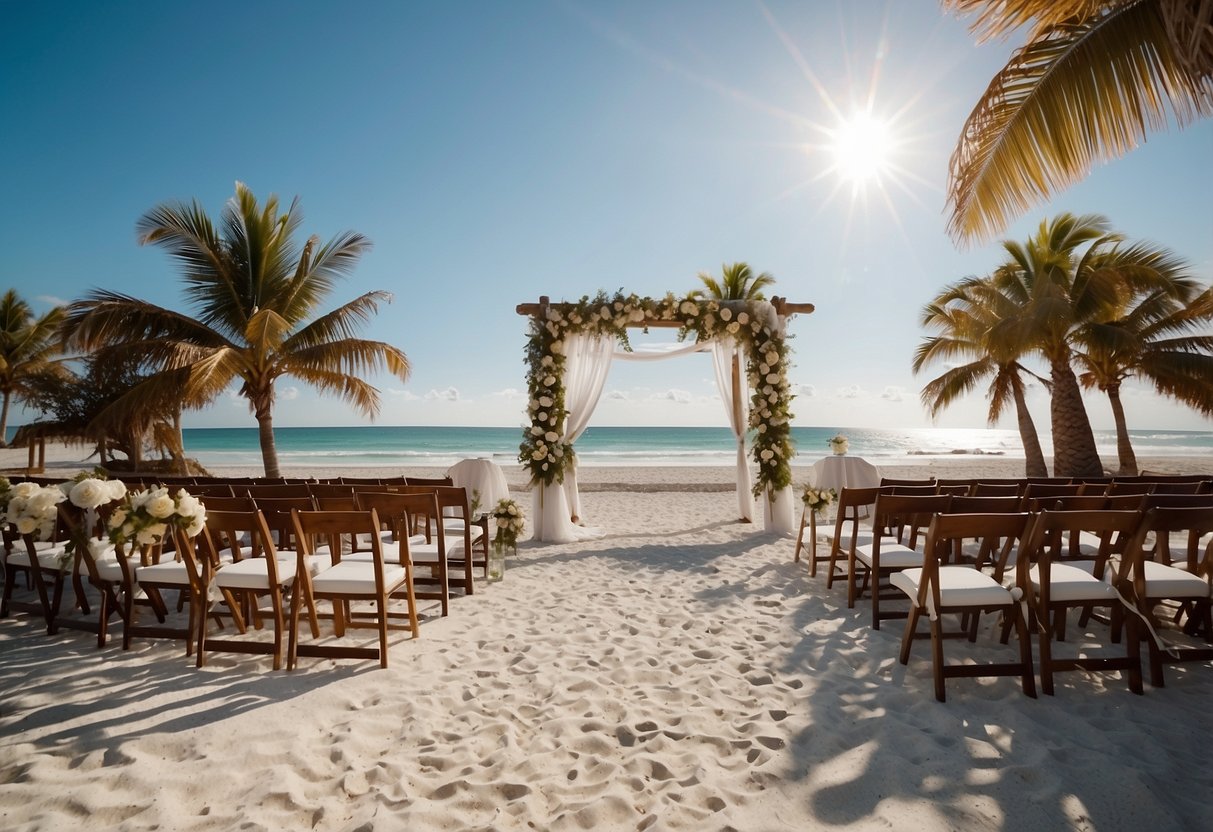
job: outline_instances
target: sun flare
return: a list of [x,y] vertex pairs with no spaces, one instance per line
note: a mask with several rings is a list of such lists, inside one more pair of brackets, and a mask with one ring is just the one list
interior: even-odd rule
[[888,168],[893,144],[888,125],[866,112],[857,112],[845,121],[834,131],[832,149],[834,157],[834,166],[840,176],[858,186],[878,177]]

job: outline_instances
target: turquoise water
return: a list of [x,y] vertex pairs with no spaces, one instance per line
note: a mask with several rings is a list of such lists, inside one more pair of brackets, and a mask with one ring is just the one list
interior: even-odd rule
[[[463,458],[488,457],[504,465],[514,463],[522,436],[521,428],[360,426],[313,428],[276,428],[275,437],[282,466],[349,467],[448,466]],[[791,431],[798,450],[797,464],[808,464],[830,453],[826,440],[841,431],[850,439],[850,452],[880,462],[906,464],[959,454],[988,454],[1023,458],[1017,431],[980,429],[927,429],[883,430],[829,427],[796,427]],[[575,445],[581,464],[591,466],[730,465],[734,458],[734,441],[727,427],[590,427]],[[185,429],[184,438],[187,454],[207,466],[259,466],[261,462],[257,428]],[[1139,456],[1213,456],[1213,431],[1132,431],[1133,446]],[[1095,433],[1101,454],[1115,458],[1115,435],[1111,432]],[[1047,434],[1042,440],[1050,453]]]

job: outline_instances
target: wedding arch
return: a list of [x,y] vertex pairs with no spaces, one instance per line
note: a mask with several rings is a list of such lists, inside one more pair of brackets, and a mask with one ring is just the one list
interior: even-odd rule
[[[737,444],[737,489],[740,517],[753,520],[753,497],[762,498],[765,529],[783,533],[793,532],[791,473],[790,400],[786,322],[792,314],[813,312],[812,303],[790,303],[778,296],[768,301],[722,300],[695,296],[654,298],[602,293],[573,302],[552,303],[548,297],[516,307],[517,313],[530,318],[526,356],[530,425],[525,428],[518,460],[529,470],[535,496],[532,523],[533,539],[546,542],[568,542],[588,535],[575,521],[581,516],[574,443],[588,425],[614,359],[653,360],[711,350],[718,388]],[[679,341],[692,341],[686,347],[658,354],[633,354],[628,338],[628,330],[658,328],[679,328]],[[752,485],[746,449],[748,435],[752,437],[749,456],[758,467]],[[749,393],[748,401],[742,394],[740,367],[744,364]]]

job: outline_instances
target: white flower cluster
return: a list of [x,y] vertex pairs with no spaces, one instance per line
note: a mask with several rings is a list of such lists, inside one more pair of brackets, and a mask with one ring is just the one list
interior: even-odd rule
[[69,501],[74,505],[85,510],[98,508],[103,505],[120,500],[127,494],[127,488],[121,480],[106,480],[96,477],[88,477],[77,481],[69,481],[62,483],[59,487],[66,495]]
[[496,532],[493,542],[494,546],[498,551],[503,551],[506,547],[516,550],[518,538],[525,529],[525,516],[523,510],[514,500],[507,498],[502,498],[492,510],[491,515],[494,521]]
[[58,505],[67,498],[64,492],[57,486],[42,486],[32,482],[22,482],[12,487],[8,494],[8,502],[4,517],[5,521],[13,526],[19,535],[31,535],[37,540],[50,540],[53,536],[57,521]]
[[821,512],[836,501],[837,497],[837,493],[834,488],[822,489],[817,489],[810,486],[806,486],[802,494],[802,501],[809,510],[815,513]]
[[206,514],[203,503],[182,488],[174,495],[165,487],[159,486],[149,489],[128,493],[123,504],[110,515],[107,526],[111,542],[118,544],[133,543],[142,546],[162,543],[171,528],[182,528],[189,537],[199,535],[205,523]]
[[827,444],[835,454],[843,454],[848,450],[849,444],[849,440],[847,436],[840,433],[829,439]]

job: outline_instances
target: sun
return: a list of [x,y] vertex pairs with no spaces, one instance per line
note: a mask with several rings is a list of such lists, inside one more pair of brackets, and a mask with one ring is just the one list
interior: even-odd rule
[[833,132],[831,148],[834,158],[834,168],[841,177],[858,187],[878,178],[890,168],[893,143],[888,124],[874,117],[868,112],[861,111],[853,114],[842,122]]

